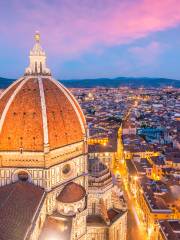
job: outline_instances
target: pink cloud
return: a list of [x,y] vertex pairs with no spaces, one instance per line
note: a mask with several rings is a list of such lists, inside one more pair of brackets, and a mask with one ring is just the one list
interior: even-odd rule
[[[42,34],[45,45],[49,52],[60,54],[64,57],[80,54],[98,48],[102,48],[105,46],[110,46],[129,43],[139,38],[145,37],[154,32],[162,31],[180,24],[180,0],[135,0],[124,1],[112,0],[70,0],[34,1],[36,0],[29,1],[13,0],[7,9],[9,12],[9,20],[7,20],[4,13],[6,7],[1,1],[0,6],[0,29],[4,34],[5,38],[17,45],[25,47],[29,46],[32,41],[31,36],[34,31],[38,29]],[[157,51],[155,44],[150,47]],[[141,51],[137,49],[134,51]]]

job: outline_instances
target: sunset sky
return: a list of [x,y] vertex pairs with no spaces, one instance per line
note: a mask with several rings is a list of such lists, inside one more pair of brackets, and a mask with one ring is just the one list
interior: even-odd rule
[[28,65],[28,59],[29,51],[32,47],[34,43],[33,36],[36,30],[39,30],[42,39],[41,43],[48,57],[48,65],[56,78],[61,79],[89,78],[102,77],[133,76],[162,77],[180,79],[180,0],[37,0],[0,0],[0,77],[16,78],[22,75],[26,66]]

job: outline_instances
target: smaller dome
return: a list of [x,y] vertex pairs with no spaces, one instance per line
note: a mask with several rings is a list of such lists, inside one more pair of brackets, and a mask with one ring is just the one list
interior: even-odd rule
[[84,198],[86,194],[85,188],[80,185],[73,182],[71,182],[67,184],[60,193],[57,198],[57,200],[63,203],[70,203],[77,202]]

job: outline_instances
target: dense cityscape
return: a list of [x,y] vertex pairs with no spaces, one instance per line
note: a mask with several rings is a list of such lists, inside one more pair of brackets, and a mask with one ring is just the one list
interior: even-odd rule
[[[44,74],[35,76],[31,71],[39,71],[29,66],[25,71],[24,80],[19,79],[5,90],[1,89],[0,104],[2,115],[6,113],[1,132],[0,193],[1,205],[0,240],[24,239],[24,233],[27,240],[77,240],[135,240],[180,240],[180,134],[180,89],[171,87],[161,88],[132,88],[128,87],[110,88],[101,87],[91,88],[70,88],[70,92],[62,85],[51,79],[49,69],[44,66]],[[48,133],[44,132],[43,136],[49,135],[49,145],[44,144],[44,153],[46,157],[42,158],[40,126],[45,132],[46,126],[40,124],[41,118],[38,112],[42,111],[43,117],[43,107],[38,110],[38,95],[34,96],[37,90],[37,82],[39,86],[41,104],[46,104],[46,115],[48,127]],[[42,51],[39,44],[39,32],[35,36],[36,43],[33,49],[32,65],[38,51]],[[80,122],[79,127],[76,118],[72,113],[69,103],[73,105],[74,101]],[[82,122],[87,132],[79,142]],[[24,228],[17,230],[18,225],[22,225],[25,220]],[[82,112],[76,101],[77,99],[82,109]],[[10,95],[15,86],[14,95]],[[7,230],[7,224],[11,231]],[[17,91],[18,87],[23,88]],[[30,211],[27,216],[26,211]]]
[[30,0],[26,1],[16,0],[0,0],[0,171],[0,240],[180,240],[180,66],[180,0]]
[[[125,87],[124,88],[108,89],[104,88],[84,89],[70,89],[79,101],[84,111],[88,123],[89,133],[89,159],[97,158],[111,169],[112,174],[118,179],[114,184],[120,186],[124,191],[124,196],[127,202],[128,218],[128,239],[133,239],[135,232],[138,239],[180,239],[180,224],[179,222],[180,214],[180,137],[179,133],[180,127],[180,106],[179,89],[174,89],[170,87],[162,89],[132,89]],[[118,137],[118,132],[122,127],[122,132]]]

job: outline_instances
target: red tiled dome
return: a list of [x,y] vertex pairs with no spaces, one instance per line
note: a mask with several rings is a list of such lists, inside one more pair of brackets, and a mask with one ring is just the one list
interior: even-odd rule
[[73,182],[71,182],[67,184],[60,193],[58,197],[57,196],[57,200],[63,203],[72,203],[77,202],[84,198],[86,194],[85,188],[80,185]]
[[73,96],[66,88],[50,77],[42,76],[44,77],[32,76],[26,76],[19,80],[18,80],[5,91],[0,98],[0,151],[19,151],[21,148],[24,151],[44,151],[44,146],[48,145],[50,149],[55,149],[67,145],[82,141],[84,139],[85,129],[85,118],[79,105]]

